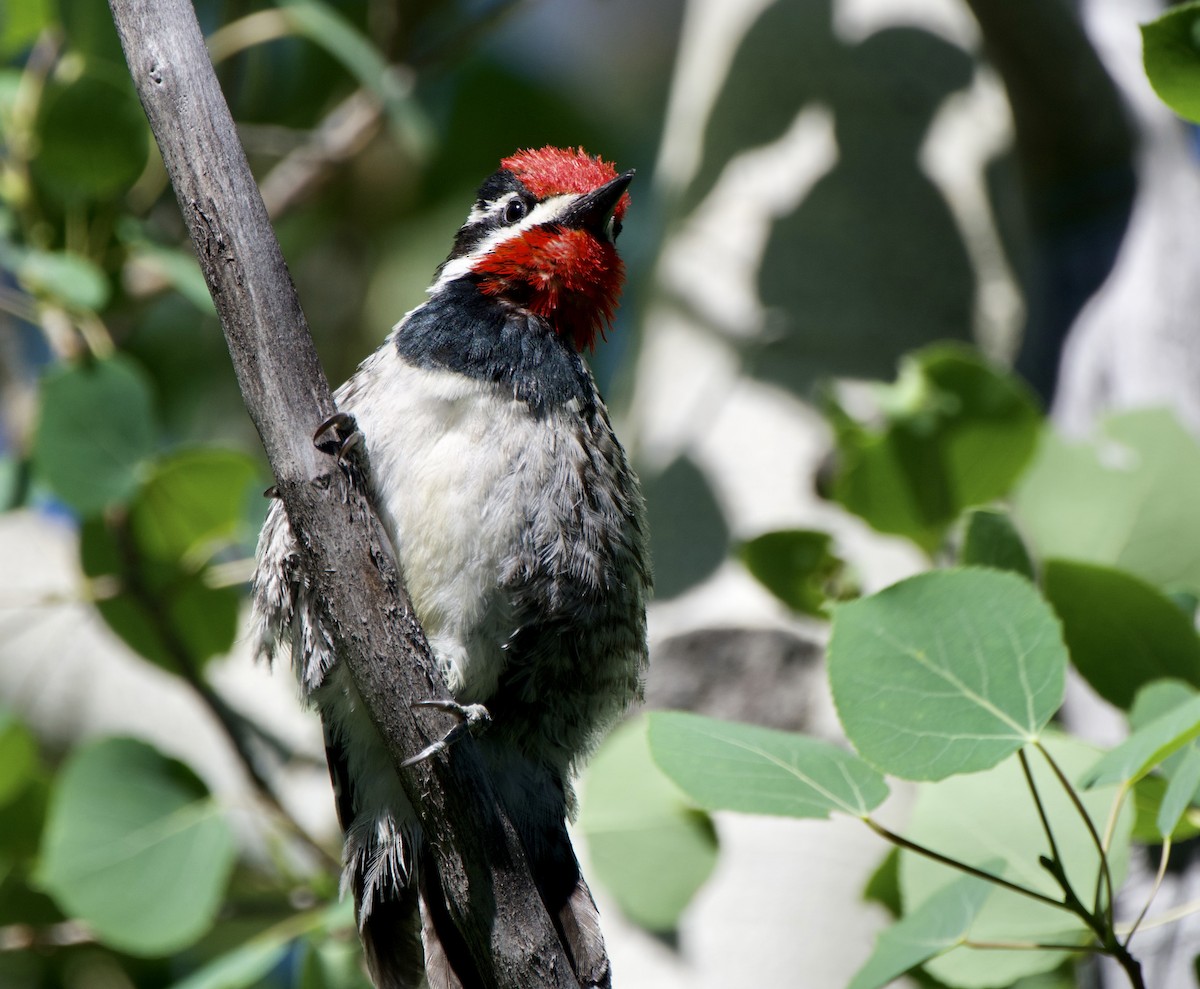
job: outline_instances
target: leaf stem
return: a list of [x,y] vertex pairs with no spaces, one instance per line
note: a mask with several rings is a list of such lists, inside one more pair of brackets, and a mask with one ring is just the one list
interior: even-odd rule
[[1098,877],[1092,912],[1098,917],[1101,913],[1102,892],[1107,889],[1107,902],[1103,904],[1103,915],[1106,929],[1111,932],[1113,924],[1114,889],[1107,854],[1107,849],[1078,793],[1054,758],[1039,740],[1035,740],[1033,744],[1037,747],[1062,786],[1066,794],[1081,818],[1097,850],[1100,861],[1100,873]]
[[[1165,911],[1149,920],[1138,923],[1138,929],[1149,929],[1166,925],[1200,912],[1200,900],[1193,900],[1176,907]],[[1124,924],[1118,930],[1118,932],[1125,931]]]
[[1062,860],[1047,814],[1034,779],[1025,748],[1018,750],[1018,755],[1021,767],[1031,794],[1050,848],[1051,855],[1054,861],[1061,864]]
[[1105,953],[1105,949],[1097,943],[1069,944],[1014,941],[979,941],[967,939],[962,942],[965,947],[982,950],[1015,950],[1038,951],[1063,951],[1068,952],[1101,954]]
[[1068,912],[1077,913],[1074,909],[1066,903],[1047,895],[938,852],[914,842],[892,831],[879,823],[869,816],[859,818],[879,836],[900,847],[965,873],[992,883],[1024,896]]

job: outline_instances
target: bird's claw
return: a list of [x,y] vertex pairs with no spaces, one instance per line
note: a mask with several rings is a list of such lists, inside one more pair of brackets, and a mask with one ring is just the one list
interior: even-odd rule
[[319,425],[313,435],[313,444],[324,452],[334,454],[339,462],[347,465],[356,452],[360,451],[364,442],[363,434],[359,431],[354,416],[340,410],[327,418]]
[[432,699],[412,702],[411,708],[425,707],[438,709],[455,716],[459,721],[445,735],[402,763],[402,767],[409,767],[430,758],[443,751],[468,732],[474,734],[484,729],[491,722],[491,716],[486,707],[480,704],[463,705],[451,700]]

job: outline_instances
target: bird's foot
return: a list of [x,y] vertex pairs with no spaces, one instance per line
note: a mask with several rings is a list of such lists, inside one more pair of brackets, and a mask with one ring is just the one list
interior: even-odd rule
[[340,464],[350,465],[356,453],[361,450],[364,442],[363,434],[359,431],[354,416],[348,413],[340,411],[330,416],[321,423],[313,435],[313,443],[318,449],[335,456]]
[[445,735],[402,763],[404,767],[411,766],[430,758],[446,749],[466,733],[475,734],[485,729],[491,720],[490,714],[485,706],[480,704],[463,705],[451,700],[430,699],[413,702],[410,706],[414,708],[424,707],[437,709],[453,715],[458,719],[458,723],[448,731]]

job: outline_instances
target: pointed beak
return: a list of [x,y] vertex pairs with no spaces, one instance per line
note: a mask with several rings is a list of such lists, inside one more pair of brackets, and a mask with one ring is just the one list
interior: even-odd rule
[[612,224],[613,212],[635,174],[635,170],[629,170],[583,196],[570,205],[557,221],[564,227],[576,229],[585,229],[604,239],[612,240]]

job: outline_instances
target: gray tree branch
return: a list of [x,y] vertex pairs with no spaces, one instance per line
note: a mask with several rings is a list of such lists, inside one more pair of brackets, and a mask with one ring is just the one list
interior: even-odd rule
[[569,960],[537,893],[515,831],[498,807],[475,745],[467,738],[435,758],[404,769],[400,762],[432,741],[408,707],[411,699],[446,696],[398,573],[387,540],[364,495],[332,460],[315,449],[310,438],[317,427],[335,408],[291,280],[209,59],[189,0],[109,0],[125,56],[172,183],[222,324],[246,407],[259,432],[302,555],[302,564],[320,594],[322,617],[391,756],[436,858],[450,911],[488,987],[577,987]]

